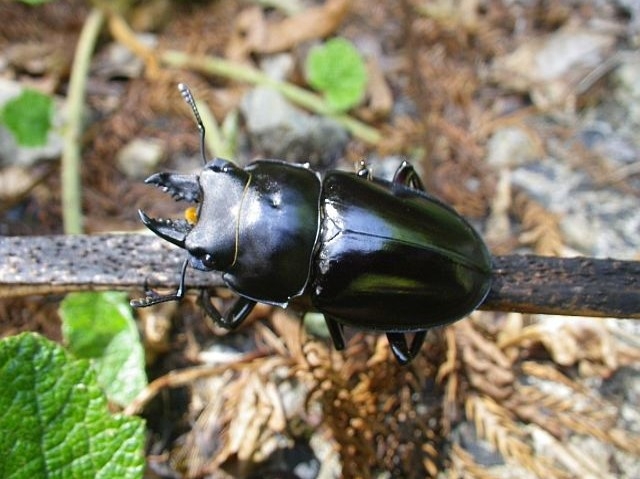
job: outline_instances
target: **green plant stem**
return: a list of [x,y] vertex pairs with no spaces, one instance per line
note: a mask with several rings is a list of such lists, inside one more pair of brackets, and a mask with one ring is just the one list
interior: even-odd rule
[[324,115],[332,118],[344,126],[355,136],[371,144],[380,142],[381,136],[377,130],[347,115],[334,113],[326,102],[319,96],[289,83],[274,80],[259,70],[245,65],[215,57],[207,56],[193,56],[176,50],[169,50],[160,53],[160,61],[171,67],[186,68],[212,75],[217,75],[231,80],[263,86],[268,86],[278,91],[289,100],[317,114]]
[[225,135],[212,112],[204,102],[197,102],[198,109],[203,123],[207,132],[206,138],[205,138],[207,147],[211,153],[215,156],[223,158],[233,158],[233,147],[229,145],[228,140]]
[[64,146],[62,160],[62,171],[61,175],[63,216],[64,230],[66,234],[80,234],[82,230],[81,195],[80,166],[82,125],[83,121],[83,110],[87,78],[91,58],[97,38],[104,20],[104,13],[98,9],[93,9],[86,20],[79,38],[75,53],[71,75],[67,100],[67,107],[68,121],[64,135]]

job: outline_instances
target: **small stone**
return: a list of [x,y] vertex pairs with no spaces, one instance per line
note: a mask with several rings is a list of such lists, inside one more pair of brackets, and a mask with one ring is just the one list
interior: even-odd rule
[[157,166],[164,157],[164,152],[163,143],[157,139],[149,138],[143,139],[134,139],[123,147],[116,155],[116,159],[120,170],[129,177],[135,179],[145,178],[155,171]]
[[312,115],[293,106],[278,91],[265,87],[259,87],[250,91],[242,100],[241,107],[250,135],[250,140],[253,148],[263,156],[301,163],[307,162],[315,166],[329,167],[342,155],[349,138],[348,133],[336,122],[329,118]]
[[538,152],[534,143],[530,136],[523,129],[515,127],[507,127],[496,131],[488,142],[487,163],[498,169],[508,167],[520,166],[539,156]]

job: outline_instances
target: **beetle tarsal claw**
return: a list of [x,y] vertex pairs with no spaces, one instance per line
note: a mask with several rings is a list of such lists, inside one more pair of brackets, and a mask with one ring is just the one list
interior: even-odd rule
[[179,220],[175,220],[159,218],[153,218],[149,216],[143,211],[139,210],[139,216],[144,225],[157,235],[162,238],[182,248],[185,248],[185,239],[187,234],[191,231],[192,225],[183,219]]
[[177,201],[185,201],[191,203],[196,203],[201,201],[201,193],[198,181],[196,175],[181,175],[172,173],[162,172],[151,175],[145,181],[146,184],[151,184],[156,186],[172,196]]
[[142,308],[166,302],[179,300],[182,297],[177,294],[172,294],[162,295],[158,293],[153,290],[146,290],[145,297],[136,299],[130,301],[130,305],[135,308]]

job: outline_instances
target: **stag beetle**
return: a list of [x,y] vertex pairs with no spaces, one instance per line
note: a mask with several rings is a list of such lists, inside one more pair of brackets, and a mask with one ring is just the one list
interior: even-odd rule
[[[202,290],[201,297],[204,309],[219,325],[230,329],[238,326],[258,301],[283,307],[300,296],[309,299],[313,307],[324,315],[334,345],[339,350],[345,348],[343,325],[385,332],[394,355],[401,364],[406,364],[419,352],[428,328],[452,322],[470,313],[483,301],[491,286],[491,257],[483,241],[469,223],[450,207],[425,193],[421,180],[410,164],[402,162],[391,182],[373,177],[364,163],[356,174],[330,170],[323,178],[306,165],[270,160],[257,161],[242,169],[219,157],[207,162],[204,150],[205,130],[191,92],[183,83],[178,88],[193,112],[200,132],[201,155],[205,164],[199,175],[156,173],[145,181],[162,189],[175,199],[198,204],[195,218],[178,220],[154,219],[139,210],[141,221],[158,236],[186,250],[189,254],[182,267],[179,288],[174,294],[162,295],[148,290],[145,298],[132,301],[132,306],[141,307],[182,298],[185,292],[185,273],[188,265],[199,270],[221,272],[226,285],[239,296],[229,311],[222,315],[212,303],[208,291]],[[410,344],[404,334],[414,332]]]

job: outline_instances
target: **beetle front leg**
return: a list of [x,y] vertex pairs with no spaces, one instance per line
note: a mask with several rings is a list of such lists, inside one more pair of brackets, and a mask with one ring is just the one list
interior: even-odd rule
[[130,301],[130,305],[135,308],[142,308],[159,304],[164,302],[177,301],[181,300],[184,296],[186,288],[185,283],[186,272],[189,262],[187,258],[182,264],[178,288],[175,293],[163,295],[147,287],[146,279],[145,282],[145,297],[133,300]]
[[412,165],[406,161],[402,161],[402,162],[394,174],[393,183],[397,183],[405,185],[421,191],[425,191],[422,181]]
[[425,339],[427,332],[428,331],[425,330],[421,331],[416,331],[409,347],[405,333],[390,332],[386,333],[391,349],[399,364],[404,365],[408,363],[418,354]]
[[215,323],[224,328],[231,330],[237,328],[253,309],[257,302],[243,297],[239,297],[224,315],[212,304],[210,292],[206,289],[201,290],[200,300],[201,304],[206,313],[213,319]]

